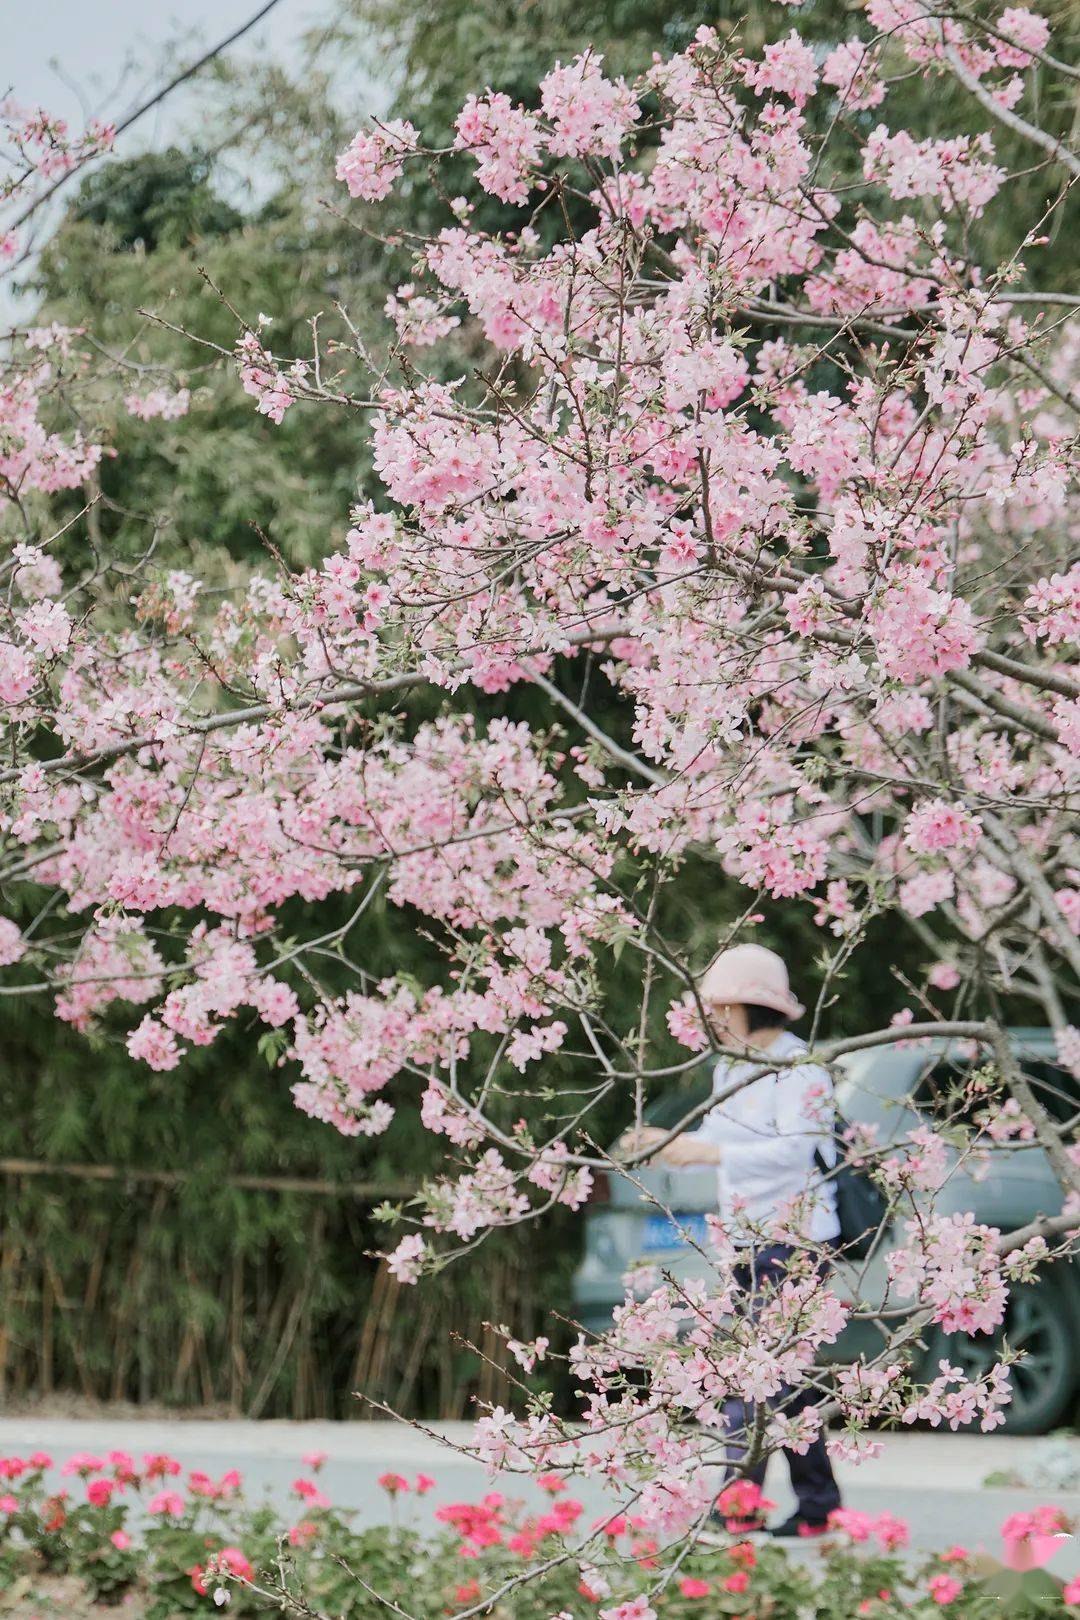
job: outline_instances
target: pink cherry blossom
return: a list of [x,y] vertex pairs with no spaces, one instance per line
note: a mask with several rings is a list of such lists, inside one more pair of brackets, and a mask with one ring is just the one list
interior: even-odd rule
[[855,111],[879,106],[886,94],[885,85],[874,75],[875,57],[874,49],[857,39],[852,39],[836,47],[825,60],[821,70],[822,81],[836,88],[843,105]]
[[406,156],[416,149],[418,136],[414,126],[406,120],[392,119],[367,131],[358,132],[348,147],[336,157],[336,177],[345,183],[351,197],[374,202],[387,196],[403,169]]
[[171,421],[186,415],[190,407],[191,397],[189,388],[179,388],[174,393],[164,388],[156,388],[143,395],[132,393],[125,397],[124,404],[130,414],[142,420],[160,419]]
[[965,850],[973,848],[980,838],[982,829],[977,818],[963,806],[949,803],[941,798],[923,803],[907,817],[904,829],[904,842],[916,854],[933,854],[948,850]]
[[539,127],[535,118],[520,107],[514,107],[506,95],[489,92],[485,97],[469,96],[455,121],[456,144],[473,152],[477,159],[477,179],[483,188],[507,203],[520,204],[526,200],[542,150]]
[[401,1240],[388,1259],[388,1268],[398,1281],[404,1283],[416,1283],[420,1274],[420,1266],[426,1252],[424,1239],[417,1235],[408,1235]]
[[624,80],[610,80],[601,73],[601,58],[589,52],[566,66],[557,66],[544,77],[540,87],[542,109],[552,128],[547,140],[548,149],[555,155],[579,157],[590,155],[612,158],[618,153],[625,137],[638,115],[638,105]]
[[8,918],[0,918],[0,966],[8,966],[20,960],[26,952],[27,946],[21,932],[16,924]]

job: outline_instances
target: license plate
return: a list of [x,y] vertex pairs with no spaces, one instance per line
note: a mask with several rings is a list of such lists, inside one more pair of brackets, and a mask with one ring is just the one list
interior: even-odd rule
[[643,1253],[678,1250],[690,1239],[704,1246],[707,1236],[706,1216],[702,1213],[687,1213],[671,1217],[660,1214],[646,1215],[642,1241]]

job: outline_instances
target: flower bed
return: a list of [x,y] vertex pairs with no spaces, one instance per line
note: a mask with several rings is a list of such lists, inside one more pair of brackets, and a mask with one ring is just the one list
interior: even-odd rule
[[908,1552],[908,1527],[896,1517],[840,1510],[809,1560],[745,1532],[761,1501],[755,1487],[739,1482],[720,1494],[724,1524],[672,1560],[624,1513],[590,1524],[559,1475],[539,1477],[550,1498],[546,1511],[532,1512],[495,1490],[475,1501],[440,1503],[434,1532],[412,1527],[405,1504],[436,1489],[433,1478],[385,1474],[380,1481],[388,1500],[387,1524],[365,1526],[330,1502],[319,1480],[324,1455],[310,1454],[292,1488],[292,1515],[246,1501],[237,1470],[214,1479],[163,1454],[134,1459],[122,1450],[102,1456],[79,1454],[57,1468],[46,1454],[0,1458],[0,1611],[26,1617],[99,1615],[118,1605],[130,1620],[163,1620],[222,1611],[239,1616],[290,1615],[365,1620],[394,1614],[425,1620],[490,1612],[517,1620],[671,1620],[724,1616],[736,1620],[896,1620],[905,1615],[981,1620],[1080,1614],[1080,1578],[1065,1586],[1044,1569],[1069,1526],[1059,1508],[1045,1507],[1004,1522],[1000,1562],[955,1545],[921,1561]]

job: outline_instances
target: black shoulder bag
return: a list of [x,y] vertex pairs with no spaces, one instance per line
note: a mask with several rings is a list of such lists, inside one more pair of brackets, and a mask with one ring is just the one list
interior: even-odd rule
[[837,1162],[834,1167],[827,1164],[819,1147],[814,1154],[814,1163],[822,1175],[830,1179],[836,1191],[837,1212],[845,1258],[860,1260],[867,1258],[876,1246],[888,1208],[887,1199],[878,1185],[865,1170],[853,1166],[845,1160],[846,1147],[842,1139],[845,1122],[837,1118],[834,1134],[837,1142]]

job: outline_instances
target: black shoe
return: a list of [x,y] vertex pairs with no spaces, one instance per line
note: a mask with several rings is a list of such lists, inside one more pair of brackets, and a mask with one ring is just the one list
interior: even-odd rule
[[808,1518],[796,1512],[778,1525],[769,1527],[769,1534],[775,1538],[792,1539],[814,1539],[826,1534],[829,1528],[827,1521]]

